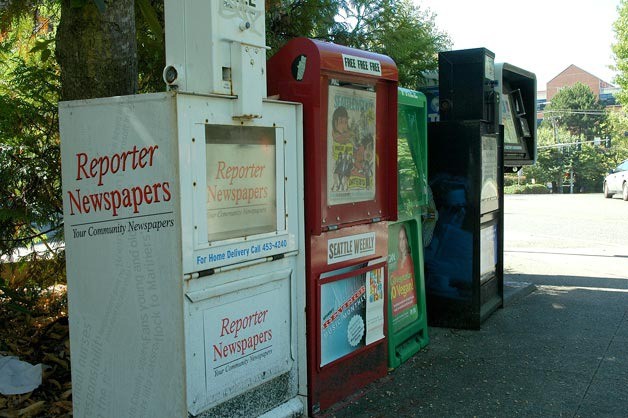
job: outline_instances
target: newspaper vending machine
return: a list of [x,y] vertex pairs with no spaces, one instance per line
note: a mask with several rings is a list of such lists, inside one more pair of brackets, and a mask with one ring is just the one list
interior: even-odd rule
[[311,414],[320,412],[372,381],[385,375],[387,370],[386,321],[387,251],[387,226],[384,221],[396,219],[397,204],[396,187],[397,68],[389,57],[328,43],[300,38],[291,41],[268,61],[269,94],[278,94],[280,99],[302,102],[304,109],[304,144],[305,194],[307,357],[308,406]]
[[256,416],[273,410],[275,416],[298,414],[304,409],[299,397],[299,328],[304,328],[304,259],[301,105],[266,98],[264,2],[165,0],[167,66],[163,73],[169,92],[60,103],[60,117],[69,313],[71,338],[74,417],[117,417]]

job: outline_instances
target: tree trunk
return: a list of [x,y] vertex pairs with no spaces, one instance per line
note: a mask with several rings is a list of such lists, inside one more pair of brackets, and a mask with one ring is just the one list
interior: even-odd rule
[[91,0],[81,7],[71,7],[72,0],[61,0],[61,18],[57,32],[56,45],[56,54],[61,74],[61,100],[71,100],[134,94],[138,87],[137,52],[134,7],[134,0],[108,0],[105,11],[101,14]]

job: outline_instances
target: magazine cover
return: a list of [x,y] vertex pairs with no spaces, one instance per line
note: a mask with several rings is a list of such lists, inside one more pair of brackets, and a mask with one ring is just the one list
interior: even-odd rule
[[355,276],[321,285],[321,367],[365,346],[366,328],[365,323],[367,302],[366,297],[365,274]]
[[330,85],[329,90],[327,142],[328,140],[327,173],[327,195],[329,204],[333,205],[372,200],[375,195],[375,189],[376,95],[375,91],[368,91]]
[[384,338],[384,268],[380,267],[355,276],[323,284],[321,288],[321,367],[345,356],[359,349]]
[[418,319],[419,315],[417,303],[417,297],[415,285],[415,279],[414,264],[409,244],[408,235],[404,224],[396,224],[390,228],[389,239],[389,284],[390,300],[392,304],[392,320],[394,328],[398,330],[411,324]]

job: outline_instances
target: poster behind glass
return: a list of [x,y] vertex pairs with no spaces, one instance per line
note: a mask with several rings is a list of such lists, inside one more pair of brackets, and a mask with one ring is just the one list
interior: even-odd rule
[[504,126],[504,144],[510,146],[518,145],[517,149],[520,149],[519,143],[520,145],[519,136],[516,127],[511,107],[510,96],[502,94],[500,103],[502,110],[502,121],[501,121]]
[[417,292],[415,279],[414,264],[409,242],[409,236],[405,224],[401,223],[389,226],[389,248],[388,252],[389,268],[389,275],[388,286],[392,311],[392,321],[394,330],[398,330],[413,323],[418,320],[419,316],[417,301]]
[[482,176],[481,189],[481,202],[483,206],[488,208],[488,210],[494,210],[498,209],[498,198],[499,194],[498,185],[498,176],[499,172],[498,167],[498,147],[497,140],[494,136],[482,135],[482,165],[481,172]]
[[206,125],[206,140],[207,221],[209,242],[276,231],[277,227],[276,182],[276,132],[274,128],[266,127],[252,127],[221,125]]
[[427,174],[418,168],[422,162],[418,160],[421,158],[416,149],[420,146],[418,114],[415,107],[405,106],[401,106],[398,113],[398,191],[398,215],[399,219],[420,216],[423,210],[422,205],[426,203],[424,197],[427,192]]
[[497,263],[498,259],[497,224],[492,224],[487,226],[482,227],[480,231],[480,277],[482,283],[495,276]]
[[321,356],[320,365],[323,366],[343,357],[359,349],[384,338],[383,328],[384,324],[384,268],[380,267],[346,278],[329,282],[321,285],[320,303],[321,327]]
[[337,85],[338,80],[332,80],[328,90],[327,153],[327,200],[329,205],[334,205],[372,200],[375,196],[375,186],[376,172],[375,168],[376,154],[376,94],[373,87],[368,89],[361,89]]

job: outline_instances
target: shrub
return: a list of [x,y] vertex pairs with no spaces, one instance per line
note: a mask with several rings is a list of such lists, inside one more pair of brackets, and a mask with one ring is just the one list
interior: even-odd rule
[[549,194],[550,190],[546,186],[542,184],[528,184],[519,186],[517,185],[508,186],[504,187],[504,193],[507,194]]
[[517,182],[518,184],[516,173],[515,175],[511,174],[505,174],[504,177],[504,186],[510,186],[517,185]]
[[515,173],[507,173],[505,174],[504,175],[504,186],[507,186],[518,185],[518,183],[522,183],[522,184],[527,182],[527,178],[525,175],[520,177]]
[[60,249],[52,249],[41,253],[35,251],[14,261],[6,259],[0,264],[0,305],[10,310],[27,314],[34,317],[45,316],[54,316],[66,314],[65,284],[66,280],[65,273],[65,252]]

